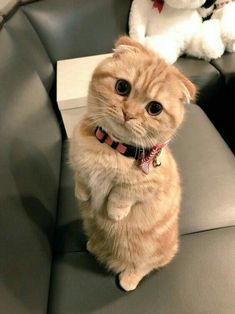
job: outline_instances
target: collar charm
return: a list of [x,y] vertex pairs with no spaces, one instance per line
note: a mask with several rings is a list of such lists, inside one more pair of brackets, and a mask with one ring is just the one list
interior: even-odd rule
[[144,173],[147,174],[149,173],[149,169],[151,162],[153,166],[153,167],[157,167],[161,166],[161,163],[159,159],[162,149],[171,141],[169,140],[164,143],[155,145],[148,153],[143,156],[143,154],[139,160],[139,166]]

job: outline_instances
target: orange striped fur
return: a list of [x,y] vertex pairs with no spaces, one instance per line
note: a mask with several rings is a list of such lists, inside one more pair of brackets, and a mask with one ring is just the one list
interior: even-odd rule
[[[161,166],[156,168],[151,165],[149,175],[144,174],[138,167],[135,160],[124,156],[105,144],[101,144],[94,136],[95,127],[99,124],[116,141],[149,148],[158,143],[162,143],[173,137],[184,117],[184,103],[195,96],[195,88],[193,84],[171,65],[167,64],[155,54],[127,37],[123,37],[118,40],[113,56],[103,61],[95,70],[90,85],[88,99],[88,110],[81,122],[75,129],[70,144],[70,159],[75,175],[75,192],[79,202],[85,231],[88,239],[87,248],[96,258],[110,270],[119,274],[120,284],[127,291],[135,289],[141,279],[150,272],[169,263],[176,253],[178,248],[178,218],[181,195],[180,180],[176,164],[169,148],[164,148],[161,155]],[[124,79],[131,83],[132,89],[128,97],[119,96],[115,91],[115,86],[117,79]],[[150,116],[145,109],[146,104],[154,99],[163,105],[163,112],[157,116]],[[123,116],[123,111],[131,114],[133,118],[125,122]]]

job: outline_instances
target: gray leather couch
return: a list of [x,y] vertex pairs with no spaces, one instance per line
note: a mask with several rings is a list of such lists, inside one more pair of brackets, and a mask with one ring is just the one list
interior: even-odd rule
[[126,32],[130,0],[50,0],[34,1],[1,0],[0,5],[0,197],[0,312],[4,314],[50,313],[57,314],[104,313],[129,314],[133,313],[192,314],[233,314],[235,310],[235,171],[234,156],[225,141],[233,148],[232,117],[234,101],[227,96],[234,97],[235,75],[235,54],[227,55],[211,63],[183,57],[175,64],[196,83],[199,89],[198,104],[188,106],[185,122],[171,146],[178,162],[183,181],[183,199],[180,220],[181,241],[179,254],[170,265],[149,275],[133,293],[126,293],[119,288],[113,275],[106,272],[85,249],[85,239],[75,198],[72,174],[67,163],[67,141],[56,103],[55,92],[56,60],[109,52],[117,35]]

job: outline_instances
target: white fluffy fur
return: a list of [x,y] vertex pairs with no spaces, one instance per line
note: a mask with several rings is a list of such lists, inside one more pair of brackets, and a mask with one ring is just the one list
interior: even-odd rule
[[[212,16],[211,19],[219,20],[220,21],[221,31],[222,36],[225,50],[229,51],[230,52],[234,52],[235,50],[235,1],[231,1],[231,2],[227,4],[220,9],[214,11]],[[221,2],[221,0],[216,2],[217,3]]]
[[224,53],[225,49],[231,51],[235,40],[235,31],[234,22],[235,4],[232,3],[223,8],[223,13],[217,14],[210,20],[203,22],[198,10],[205,2],[205,0],[165,0],[163,9],[160,14],[157,9],[153,9],[153,4],[151,0],[134,0],[132,4],[129,21],[130,31],[130,37],[138,41],[157,52],[169,63],[174,63],[181,54],[185,53],[200,58],[208,60],[218,58]]

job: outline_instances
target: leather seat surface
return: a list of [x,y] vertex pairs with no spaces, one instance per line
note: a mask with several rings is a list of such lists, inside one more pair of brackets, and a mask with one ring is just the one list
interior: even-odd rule
[[59,182],[61,154],[61,136],[57,120],[55,116],[46,90],[37,73],[28,61],[19,51],[19,46],[5,27],[6,23],[0,31],[0,141],[1,145],[0,162],[0,291],[0,313],[19,314],[45,313],[47,308],[48,290],[49,290],[53,235],[55,223]]
[[183,193],[182,210],[181,212],[180,225],[181,234],[190,233],[228,226],[235,225],[235,195],[234,191],[235,183],[235,161],[234,156],[220,135],[202,110],[197,105],[188,105],[184,123],[175,138],[171,144],[173,152],[178,164],[182,179]]
[[235,53],[226,53],[220,58],[212,61],[212,63],[224,76],[226,80],[226,81],[232,79],[234,80],[235,76]]
[[[14,42],[14,44],[17,48],[17,52],[23,56],[21,57],[27,59],[27,62],[30,63],[31,67],[35,69],[39,75],[47,90],[49,92],[52,86],[52,84],[55,78],[53,67],[45,48],[42,44],[35,30],[27,18],[18,5],[13,5],[18,1],[13,1],[7,0],[6,2],[8,10],[4,10],[10,14],[5,18],[7,22],[6,22],[4,26],[7,30],[11,37]],[[1,24],[1,10],[0,11],[0,26]],[[14,10],[13,14],[10,10]]]
[[182,236],[180,248],[178,255],[169,265],[159,271],[155,271],[143,280],[134,292],[127,293],[118,288],[115,282],[115,276],[106,272],[103,267],[99,266],[94,257],[85,252],[78,252],[59,254],[55,256],[50,294],[49,314],[66,314],[88,313],[107,314],[113,313],[132,314],[151,314],[155,313],[168,314],[187,314],[191,313],[228,314],[234,313],[235,303],[235,228],[232,227]]

